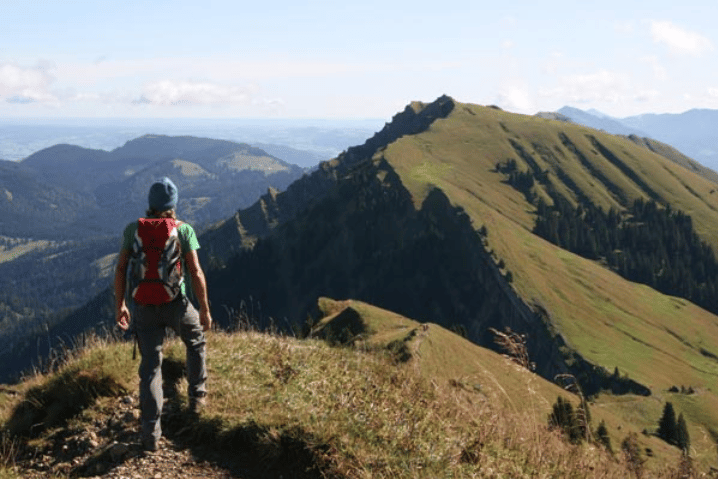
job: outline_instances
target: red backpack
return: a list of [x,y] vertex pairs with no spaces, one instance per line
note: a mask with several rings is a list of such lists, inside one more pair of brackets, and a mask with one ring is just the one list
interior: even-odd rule
[[181,222],[171,218],[139,218],[132,249],[132,266],[131,270],[132,278],[131,295],[135,302],[145,305],[158,305],[170,302],[180,294],[183,278],[181,262],[181,247],[177,229]]

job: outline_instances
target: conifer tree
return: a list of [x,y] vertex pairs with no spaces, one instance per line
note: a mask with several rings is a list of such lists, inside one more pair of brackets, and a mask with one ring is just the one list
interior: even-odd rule
[[678,436],[677,431],[677,425],[675,413],[673,406],[671,402],[667,402],[664,407],[663,414],[659,422],[659,427],[657,433],[658,437],[670,444],[677,445],[677,440]]
[[596,431],[596,435],[598,442],[604,446],[608,451],[612,453],[613,451],[609,434],[606,426],[605,421],[602,420],[599,425]]
[[556,403],[554,403],[552,412],[549,416],[549,427],[558,428],[562,430],[572,443],[581,443],[583,436],[581,426],[573,407],[570,401],[566,400],[562,397],[558,396]]

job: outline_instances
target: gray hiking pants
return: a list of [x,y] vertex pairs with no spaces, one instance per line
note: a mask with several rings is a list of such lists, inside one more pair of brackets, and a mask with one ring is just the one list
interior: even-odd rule
[[171,327],[186,345],[186,361],[189,398],[206,395],[205,381],[207,377],[206,364],[205,336],[199,320],[199,313],[188,299],[182,296],[170,303],[156,306],[136,305],[135,312],[136,329],[141,356],[139,371],[140,381],[140,400],[143,443],[157,442],[161,436],[161,425],[160,420],[164,398],[162,384],[162,348],[166,333],[166,327]]

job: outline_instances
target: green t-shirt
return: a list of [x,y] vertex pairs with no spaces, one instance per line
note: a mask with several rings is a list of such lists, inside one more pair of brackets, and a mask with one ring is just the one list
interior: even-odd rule
[[[199,249],[200,247],[195,231],[191,225],[183,222],[177,228],[178,235],[182,252],[182,267],[185,275],[185,279],[181,286],[181,294],[186,295],[186,284],[191,283],[191,279],[188,274],[184,259],[186,252]],[[131,251],[133,246],[134,239],[139,223],[135,221],[128,224],[125,228],[123,233],[121,249]]]

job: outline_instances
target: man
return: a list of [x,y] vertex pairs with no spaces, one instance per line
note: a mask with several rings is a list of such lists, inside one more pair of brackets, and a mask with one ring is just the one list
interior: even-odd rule
[[199,313],[186,296],[186,280],[179,284],[179,293],[175,299],[159,304],[145,304],[135,301],[134,320],[141,357],[139,370],[140,382],[140,399],[143,449],[151,451],[157,450],[161,432],[160,418],[163,404],[162,376],[161,372],[162,350],[166,327],[170,327],[179,335],[186,346],[189,406],[190,411],[196,412],[205,404],[207,374],[206,361],[205,332],[211,328],[212,322],[207,295],[206,281],[196,251],[199,247],[195,232],[189,224],[176,221],[175,213],[178,197],[177,189],[171,180],[165,177],[152,185],[149,191],[147,218],[130,223],[125,229],[114,281],[116,301],[116,322],[121,329],[127,330],[130,322],[130,311],[125,297],[127,272],[132,260],[136,259],[139,222],[149,222],[153,219],[171,218],[170,225],[176,225],[176,235],[179,239],[182,263],[182,274],[188,271],[192,289],[199,305]]

